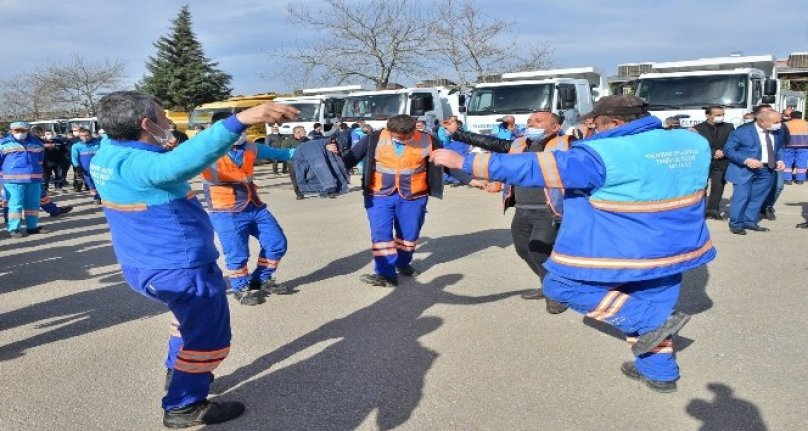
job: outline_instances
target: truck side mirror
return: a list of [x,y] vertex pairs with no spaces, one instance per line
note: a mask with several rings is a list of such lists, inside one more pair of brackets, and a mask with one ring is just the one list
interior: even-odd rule
[[[777,80],[773,79],[766,79],[764,85],[764,95],[769,96],[773,96],[777,94],[777,90],[778,84]],[[770,103],[772,102],[767,102]]]
[[411,107],[411,115],[418,116],[424,115],[425,109],[425,101],[421,98],[417,97],[413,97]]
[[765,104],[771,104],[775,103],[776,99],[775,96],[771,95],[766,95],[762,97],[761,101]]
[[[462,94],[461,93],[458,97],[458,103],[460,107],[465,107],[466,101],[466,95]],[[462,110],[461,112],[463,112]]]
[[459,113],[465,113],[467,112],[467,108],[464,106],[459,106],[458,109]]

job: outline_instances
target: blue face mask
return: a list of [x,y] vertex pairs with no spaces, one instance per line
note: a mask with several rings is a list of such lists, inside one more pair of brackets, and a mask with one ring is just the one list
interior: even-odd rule
[[527,139],[536,140],[540,140],[544,138],[545,136],[545,129],[541,128],[527,128],[525,131],[524,135]]

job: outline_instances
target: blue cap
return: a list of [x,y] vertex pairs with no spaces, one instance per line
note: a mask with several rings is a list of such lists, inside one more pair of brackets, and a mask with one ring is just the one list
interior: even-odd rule
[[26,122],[20,121],[15,121],[17,122],[13,122],[9,125],[9,129],[23,129],[30,130],[30,124]]

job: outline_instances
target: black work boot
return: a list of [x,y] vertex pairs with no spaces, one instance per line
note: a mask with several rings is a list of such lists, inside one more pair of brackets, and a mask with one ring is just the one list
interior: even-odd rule
[[17,229],[18,230],[13,230],[9,231],[9,236],[12,238],[23,238],[27,235],[21,231]]
[[396,278],[383,276],[379,274],[364,274],[360,276],[360,281],[374,286],[385,287],[394,287],[398,285],[398,282]]
[[57,217],[71,212],[74,208],[73,206],[65,206],[63,207],[59,207],[57,212],[50,214],[51,217]]
[[25,231],[29,234],[45,234],[50,233],[50,231],[41,227],[37,227],[32,229],[28,229]]
[[562,313],[567,310],[568,307],[561,303],[550,299],[546,297],[546,309],[547,313],[552,314],[558,314]]
[[654,391],[660,393],[671,393],[677,391],[677,385],[676,381],[658,381],[649,379],[642,375],[636,368],[635,364],[632,362],[626,362],[621,365],[621,370],[623,374],[632,379],[646,383],[647,386]]
[[238,290],[234,292],[234,298],[242,305],[247,305],[251,306],[260,304],[265,302],[265,300],[263,292],[259,290]]
[[189,406],[165,411],[163,421],[165,427],[175,429],[203,425],[215,424],[231,420],[241,415],[245,410],[244,404],[237,402],[224,402],[220,403],[206,400],[203,400]]
[[414,277],[420,275],[420,272],[410,265],[408,265],[404,267],[397,267],[397,272],[401,275],[407,277]]
[[268,294],[274,294],[285,295],[294,293],[296,292],[284,283],[278,282],[273,278],[268,280],[260,283],[260,290]]
[[691,316],[682,312],[677,311],[667,318],[665,322],[658,328],[650,332],[644,334],[638,337],[636,342],[632,347],[632,351],[635,357],[646,353],[657,346],[668,337],[677,333],[689,320]]

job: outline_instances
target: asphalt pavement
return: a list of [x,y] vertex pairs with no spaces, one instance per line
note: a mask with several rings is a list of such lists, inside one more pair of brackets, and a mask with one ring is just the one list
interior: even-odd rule
[[[686,274],[678,308],[694,315],[675,341],[682,375],[677,394],[658,394],[620,374],[619,365],[632,357],[628,345],[618,333],[569,310],[561,315],[547,315],[542,301],[523,301],[518,293],[538,286],[538,281],[513,250],[509,229],[512,212],[503,215],[498,196],[467,188],[447,188],[444,201],[432,199],[414,264],[423,273],[394,289],[374,287],[359,282],[358,275],[371,271],[369,230],[359,190],[334,199],[295,200],[287,177],[272,175],[264,165],[259,170],[261,194],[289,237],[289,251],[276,276],[298,290],[293,296],[270,296],[265,304],[249,308],[230,301],[233,326],[232,353],[217,370],[212,390],[220,399],[245,401],[248,411],[240,418],[209,430],[781,430],[808,430],[808,343],[807,230],[794,229],[808,210],[808,186],[787,186],[777,206],[777,221],[762,221],[772,232],[731,235],[725,222],[708,221],[720,257],[710,265]],[[169,316],[165,308],[131,291],[122,279],[102,212],[87,194],[55,194],[59,205],[76,205],[76,211],[60,219],[42,218],[42,224],[53,232],[16,241],[0,236],[0,430],[159,430]],[[253,266],[258,246],[253,242]]]

